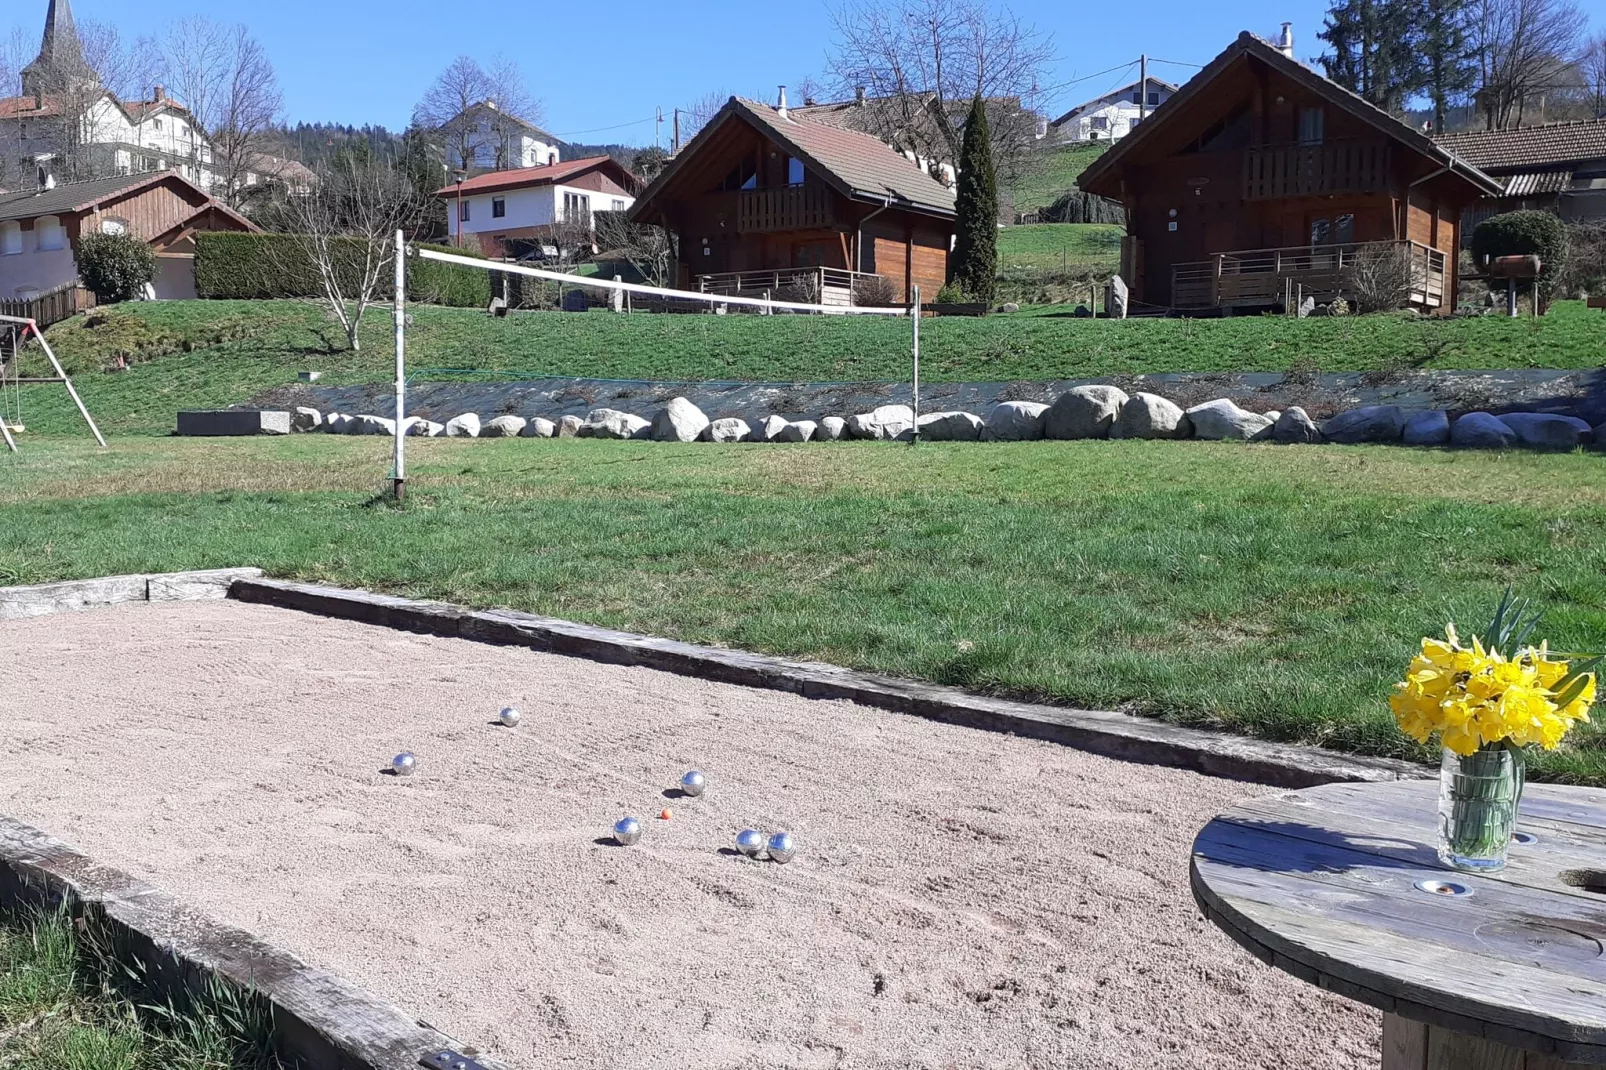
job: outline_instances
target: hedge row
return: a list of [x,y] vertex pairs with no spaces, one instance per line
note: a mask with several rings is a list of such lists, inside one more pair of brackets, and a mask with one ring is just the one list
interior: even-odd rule
[[[291,235],[209,232],[198,234],[195,273],[198,296],[205,298],[228,299],[262,299],[322,297],[323,291],[319,273],[301,239]],[[490,303],[490,273],[416,258],[408,263],[408,299],[416,302],[461,307],[485,307]],[[347,293],[356,291],[363,263],[364,243],[358,239],[336,239],[337,267]],[[478,258],[479,253],[424,244],[429,248]],[[391,281],[389,273],[382,282],[382,297],[391,297]]]

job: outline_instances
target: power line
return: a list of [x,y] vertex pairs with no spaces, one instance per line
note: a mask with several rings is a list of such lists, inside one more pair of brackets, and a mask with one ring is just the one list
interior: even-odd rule
[[1091,80],[1113,72],[1127,70],[1137,65],[1137,61],[1135,60],[1122,65],[1115,66],[1110,68],[1055,85],[1050,86],[1037,90],[1041,93],[1049,93]]
[[570,132],[554,132],[554,136],[568,138],[578,135],[615,130],[656,121],[657,115],[638,120],[613,125]]

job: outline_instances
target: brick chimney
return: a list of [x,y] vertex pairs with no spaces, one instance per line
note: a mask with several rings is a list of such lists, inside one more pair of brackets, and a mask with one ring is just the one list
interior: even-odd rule
[[164,101],[165,97],[165,89],[163,85],[157,84],[154,88],[153,96],[154,102],[160,103]]

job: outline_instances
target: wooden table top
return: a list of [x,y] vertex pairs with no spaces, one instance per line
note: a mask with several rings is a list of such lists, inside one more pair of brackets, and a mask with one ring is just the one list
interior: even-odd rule
[[[1505,870],[1478,876],[1449,870],[1437,861],[1437,779],[1374,784],[1338,784],[1250,799],[1215,818],[1196,837],[1190,873],[1194,897],[1207,917],[1262,961],[1322,987],[1393,1014],[1561,1059],[1589,1063],[1606,1062],[1606,790],[1529,784],[1522,801],[1517,831],[1538,837],[1533,844],[1513,844]],[[1473,893],[1460,898],[1418,890],[1417,881],[1455,882]]]

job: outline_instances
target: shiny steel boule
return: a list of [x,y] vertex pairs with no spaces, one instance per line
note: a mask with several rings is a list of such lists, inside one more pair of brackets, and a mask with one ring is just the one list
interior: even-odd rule
[[499,715],[499,720],[502,725],[510,728],[515,727],[520,723],[521,717],[520,711],[515,708],[510,707],[501,709]]
[[680,780],[680,788],[685,795],[691,797],[699,797],[704,793],[706,786],[706,778],[702,772],[694,770],[686,773]]
[[394,757],[391,763],[391,770],[398,776],[411,776],[416,770],[417,760],[414,754],[410,752],[404,752]]
[[777,832],[769,837],[767,845],[767,852],[770,859],[783,864],[788,862],[794,857],[796,848],[794,839],[789,832]]
[[766,838],[763,832],[753,829],[746,829],[739,833],[736,839],[737,848],[743,854],[751,858],[755,858],[765,850]]
[[616,842],[622,846],[630,846],[635,844],[639,841],[641,834],[641,823],[637,818],[627,816],[616,822],[613,827],[613,835]]

